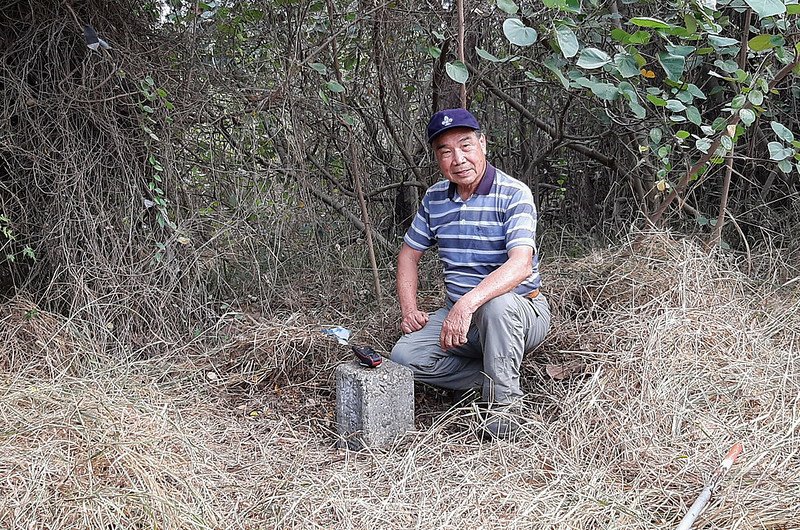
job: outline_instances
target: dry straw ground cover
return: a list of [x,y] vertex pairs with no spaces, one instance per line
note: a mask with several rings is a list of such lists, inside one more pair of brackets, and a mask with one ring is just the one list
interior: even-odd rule
[[[800,529],[800,386],[798,294],[791,285],[756,284],[722,256],[709,256],[691,242],[653,233],[620,250],[594,253],[580,260],[547,265],[547,291],[556,315],[553,332],[543,349],[525,360],[528,423],[518,441],[479,443],[467,408],[450,410],[434,391],[418,389],[419,428],[384,451],[353,453],[334,448],[332,367],[347,354],[318,333],[324,323],[299,314],[222,322],[213,332],[230,337],[220,346],[201,348],[198,339],[152,359],[108,357],[94,347],[92,338],[64,318],[39,312],[21,297],[2,306],[0,318],[0,528],[156,528],[160,529],[317,528],[488,528],[673,529],[732,443],[742,440],[745,450],[695,527],[710,529]],[[346,323],[366,330],[361,337],[387,349],[395,337],[388,307],[384,321]],[[581,366],[580,373],[561,381],[547,377],[544,366],[560,362]]]

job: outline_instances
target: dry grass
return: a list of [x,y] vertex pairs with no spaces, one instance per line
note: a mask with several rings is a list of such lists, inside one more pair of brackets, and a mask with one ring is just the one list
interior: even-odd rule
[[[695,528],[800,529],[800,368],[797,363],[800,296],[786,289],[758,289],[722,256],[709,257],[689,241],[677,241],[664,234],[648,234],[618,252],[598,252],[580,260],[549,265],[547,291],[558,318],[544,349],[526,360],[527,412],[532,421],[517,442],[479,443],[467,409],[439,414],[384,451],[355,453],[334,449],[331,368],[347,354],[317,333],[329,320],[287,315],[269,320],[228,319],[210,333],[227,338],[221,346],[201,350],[202,336],[176,354],[134,362],[84,362],[68,370],[67,344],[77,355],[102,360],[100,353],[86,355],[92,346],[51,315],[20,316],[31,309],[19,300],[3,308],[0,384],[0,528],[401,528],[674,528],[728,448],[741,439],[746,449]],[[372,322],[335,322],[363,329],[360,339],[388,348],[394,338],[389,307]],[[556,382],[544,376],[544,363],[577,358],[587,365],[581,377]]]

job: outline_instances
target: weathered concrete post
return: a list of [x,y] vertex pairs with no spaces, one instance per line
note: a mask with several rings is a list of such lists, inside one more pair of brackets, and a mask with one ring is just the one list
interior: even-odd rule
[[354,361],[339,365],[336,369],[336,417],[338,433],[341,438],[340,445],[356,450],[366,447],[376,448],[391,444],[395,439],[414,427],[414,416],[413,375],[410,369],[386,359],[376,368],[367,368]]

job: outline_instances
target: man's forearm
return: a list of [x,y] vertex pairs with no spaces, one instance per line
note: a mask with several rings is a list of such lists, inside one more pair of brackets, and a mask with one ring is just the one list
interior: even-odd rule
[[510,253],[510,259],[483,279],[478,285],[461,298],[472,313],[489,300],[507,293],[513,290],[531,274],[532,260],[532,253],[522,250]]
[[417,310],[418,276],[418,269],[419,255],[409,247],[404,245],[401,249],[398,259],[397,280],[397,293],[401,311],[404,316]]
[[397,290],[399,302],[402,314],[406,315],[413,311],[417,311],[418,278],[416,272],[412,275],[406,275],[401,273],[398,268],[397,283]]

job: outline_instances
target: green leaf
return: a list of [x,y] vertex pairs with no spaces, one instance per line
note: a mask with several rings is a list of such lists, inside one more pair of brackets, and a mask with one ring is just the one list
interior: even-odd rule
[[700,126],[702,122],[701,114],[698,109],[694,106],[687,106],[686,115],[688,120],[695,125]]
[[691,13],[687,13],[684,17],[684,21],[687,31],[694,34],[697,30],[697,21]]
[[314,62],[309,64],[309,68],[310,67],[317,72],[322,75],[326,75],[328,74],[328,70],[326,66],[324,64],[316,62]]
[[427,49],[427,52],[432,58],[437,59],[441,56],[441,49],[437,47],[433,46],[429,46]]
[[679,46],[667,45],[666,49],[670,54],[675,55],[686,57],[691,54],[695,52],[697,48],[693,46],[687,46],[683,45]]
[[717,35],[708,35],[708,40],[711,45],[716,49],[738,45],[740,41],[736,39],[716,36]]
[[686,88],[686,91],[693,95],[696,98],[702,99],[706,99],[706,97],[704,93],[697,86],[693,84],[688,84]]
[[750,49],[757,52],[766,50],[770,49],[775,46],[771,43],[772,35],[767,34],[763,34],[752,38],[748,41],[748,45]]
[[779,169],[783,172],[787,174],[791,173],[792,167],[791,163],[789,160],[783,159],[785,160],[781,160],[778,164]]
[[685,105],[679,101],[675,99],[671,99],[666,102],[666,108],[673,112],[681,112],[686,109]]
[[759,18],[763,18],[781,14],[786,12],[786,7],[782,0],[745,0],[746,3],[758,14]]
[[649,17],[636,17],[629,20],[629,22],[637,26],[658,29],[669,29],[674,28],[674,26],[658,19]]
[[511,0],[497,0],[497,7],[503,11],[511,15],[515,14],[518,10],[518,6]]
[[749,127],[751,125],[755,122],[756,116],[755,112],[750,109],[740,109],[739,114],[741,120],[745,125]]
[[654,128],[650,130],[649,134],[650,140],[654,143],[652,144],[657,145],[660,143],[663,136],[663,131],[659,128]]
[[734,109],[739,109],[743,107],[746,102],[746,98],[747,97],[742,94],[735,96],[732,101],[730,106]]
[[524,73],[526,77],[530,79],[535,82],[540,83],[544,82],[544,81],[541,77],[530,71],[526,70]]
[[784,46],[785,44],[785,40],[783,36],[781,35],[773,35],[770,40],[771,43],[773,47],[777,47]]
[[728,136],[724,135],[720,138],[720,142],[722,147],[725,151],[730,151],[733,147],[733,143],[732,139]]
[[543,62],[544,66],[550,70],[558,79],[561,83],[564,88],[569,89],[570,84],[568,79],[565,77],[555,59],[562,60],[556,56],[551,56]]
[[642,119],[646,117],[646,109],[639,104],[637,100],[633,99],[629,99],[629,106],[631,110],[637,118]]
[[603,100],[608,101],[613,101],[617,99],[619,95],[619,91],[615,85],[601,82],[589,82],[588,87],[594,95]]
[[447,62],[445,66],[446,73],[451,79],[457,83],[461,84],[465,84],[469,77],[469,73],[466,67],[463,62],[459,61],[454,61],[452,62]]
[[779,161],[784,160],[793,155],[795,151],[791,148],[784,147],[781,143],[772,141],[768,143],[768,148],[770,155],[770,159],[775,161]]
[[142,126],[143,130],[150,136],[150,138],[156,141],[160,141],[160,138],[150,129],[146,126]]
[[649,102],[656,106],[661,107],[665,107],[667,103],[666,100],[651,94],[648,94],[646,97]]
[[668,35],[674,36],[679,38],[688,40],[692,38],[697,38],[697,35],[691,35],[687,29],[683,27],[677,26],[673,26],[666,29],[658,30]]
[[575,34],[571,28],[563,24],[556,25],[555,31],[556,39],[560,49],[565,58],[570,58],[575,56],[579,49],[579,44]]
[[760,106],[763,102],[764,98],[764,94],[759,90],[751,90],[747,96],[749,102],[756,106]]
[[[644,110],[638,102],[638,95],[635,89],[632,84],[626,81],[619,82],[618,91],[631,103],[631,107],[634,112],[638,114],[638,109],[634,110],[636,107],[641,108]],[[645,115],[642,111],[642,117]]]
[[675,137],[679,139],[680,140],[684,140],[690,136],[689,132],[685,130],[680,130],[675,133]]
[[779,122],[775,121],[771,121],[770,125],[772,129],[779,138],[791,144],[794,140],[794,135],[791,130],[787,128]]
[[786,4],[787,14],[791,15],[800,14],[800,4]]
[[741,69],[737,69],[735,72],[736,80],[740,83],[745,83],[750,75],[748,73]]
[[614,63],[621,76],[624,78],[629,78],[639,76],[640,71],[635,59],[631,54],[624,52],[615,55],[614,59]]
[[336,81],[329,81],[326,85],[327,88],[332,92],[337,93],[341,93],[345,91],[345,87]]
[[688,105],[693,103],[694,97],[691,93],[685,90],[683,90],[676,95],[676,99]]
[[603,51],[596,48],[584,48],[581,52],[577,62],[577,66],[586,69],[594,69],[599,68],[611,62],[611,58]]
[[724,71],[729,74],[736,72],[739,68],[737,63],[732,60],[724,60],[726,61],[719,60],[714,61],[714,65],[718,67]]
[[651,36],[648,32],[640,30],[632,34],[628,40],[627,44],[646,44],[650,42]]
[[621,43],[626,44],[630,41],[627,40],[632,36],[627,31],[617,28],[611,30],[610,34],[613,39]]
[[683,73],[685,66],[685,57],[662,52],[658,53],[658,60],[667,75],[667,78],[673,81],[679,81]]
[[504,59],[499,58],[487,51],[481,48],[477,47],[475,49],[478,56],[488,61],[498,63],[507,62],[510,58],[502,58]]
[[529,46],[536,42],[538,35],[535,29],[525,26],[523,22],[517,18],[507,18],[503,24],[503,32],[506,37],[512,44],[523,47]]
[[695,147],[703,153],[707,153],[711,146],[713,142],[710,138],[701,138],[695,141]]
[[581,9],[580,0],[543,0],[543,4],[547,7],[553,9],[557,9],[570,12],[580,13]]
[[616,28],[612,30],[610,34],[612,38],[623,44],[632,44],[636,45],[649,43],[651,36],[647,31],[639,30],[632,34],[628,33],[621,29]]

